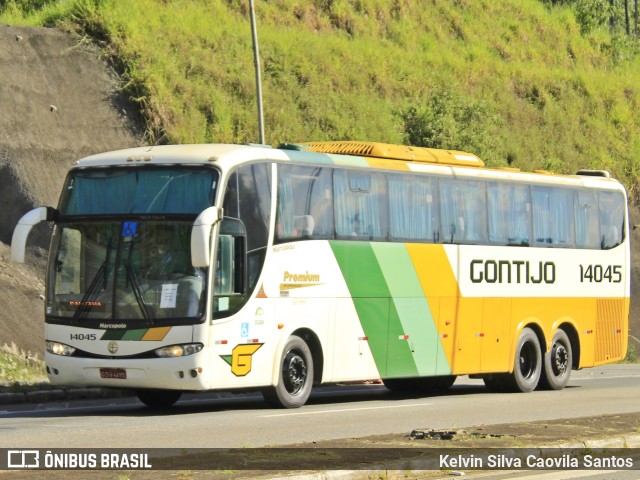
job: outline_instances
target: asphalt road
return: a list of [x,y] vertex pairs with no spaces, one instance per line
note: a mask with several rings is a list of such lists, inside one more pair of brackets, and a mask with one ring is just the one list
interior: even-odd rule
[[640,411],[640,364],[614,365],[574,372],[568,387],[561,391],[538,391],[526,394],[508,394],[488,393],[481,381],[461,377],[445,395],[400,397],[377,385],[356,385],[316,388],[308,405],[296,410],[274,410],[267,407],[259,394],[204,394],[187,396],[170,411],[160,413],[149,410],[132,397],[110,400],[3,406],[0,412],[0,448],[219,448],[277,446],[297,443],[395,433],[409,433],[414,429],[452,429],[476,425],[487,425]]

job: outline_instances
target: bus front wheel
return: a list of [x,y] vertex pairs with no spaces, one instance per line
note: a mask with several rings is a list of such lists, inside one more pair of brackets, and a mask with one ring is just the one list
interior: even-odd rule
[[277,386],[264,389],[263,394],[266,401],[270,406],[278,408],[298,408],[305,404],[310,395],[312,387],[314,374],[313,362],[311,352],[307,344],[300,337],[292,336],[288,340],[283,352],[279,367],[279,376]]
[[509,390],[523,392],[529,392],[535,389],[541,377],[542,365],[542,354],[539,339],[533,330],[527,327],[522,330],[517,344],[513,372],[507,378],[505,383]]
[[559,390],[564,388],[568,383],[570,376],[573,362],[571,344],[567,335],[562,329],[558,329],[554,334],[550,351],[544,355],[544,366],[540,382],[542,388],[553,390]]
[[147,389],[149,390],[137,390],[136,395],[140,401],[149,407],[156,409],[163,409],[171,407],[178,401],[181,396],[182,392],[177,390]]

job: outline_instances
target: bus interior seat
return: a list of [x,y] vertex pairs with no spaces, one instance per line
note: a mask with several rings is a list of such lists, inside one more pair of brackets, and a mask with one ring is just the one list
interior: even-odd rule
[[300,236],[308,236],[312,235],[314,230],[315,224],[314,218],[310,215],[303,215],[294,217],[294,226],[296,230]]

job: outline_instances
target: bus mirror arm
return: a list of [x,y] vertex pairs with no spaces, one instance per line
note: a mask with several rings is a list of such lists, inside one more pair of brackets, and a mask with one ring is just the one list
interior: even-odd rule
[[13,233],[11,244],[11,254],[10,261],[16,263],[24,263],[26,250],[27,239],[30,232],[35,225],[43,221],[53,221],[57,219],[58,215],[58,210],[52,207],[39,207],[28,212],[21,217]]
[[220,222],[223,217],[223,209],[213,206],[201,212],[193,224],[191,236],[191,259],[193,267],[208,267],[210,263],[211,243],[211,230],[216,223]]

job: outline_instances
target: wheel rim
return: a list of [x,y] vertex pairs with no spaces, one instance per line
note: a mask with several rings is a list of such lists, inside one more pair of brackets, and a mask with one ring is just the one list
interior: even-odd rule
[[288,393],[294,395],[299,393],[303,388],[306,382],[307,376],[307,366],[305,360],[298,352],[291,351],[286,354],[283,364],[283,379],[285,387]]
[[563,376],[566,372],[568,367],[568,352],[565,346],[561,343],[557,343],[553,345],[552,352],[552,369],[555,376],[559,377]]
[[527,379],[531,378],[535,374],[537,366],[535,347],[531,342],[526,342],[522,347],[520,353],[519,361],[520,371],[523,377]]

